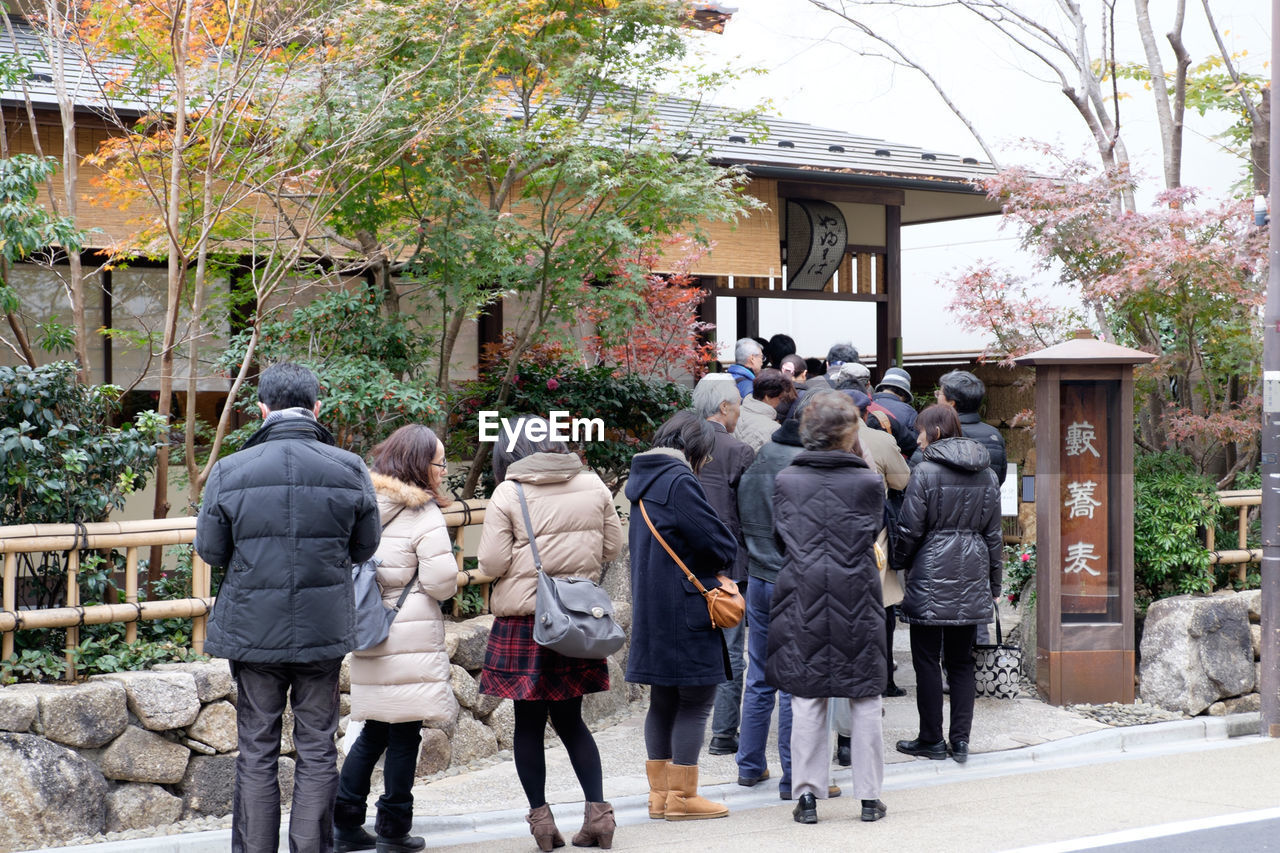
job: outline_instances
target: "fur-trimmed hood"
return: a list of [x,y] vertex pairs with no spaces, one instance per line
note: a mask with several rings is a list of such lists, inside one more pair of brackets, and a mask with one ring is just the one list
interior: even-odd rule
[[393,507],[400,506],[411,509],[419,508],[435,501],[432,494],[426,490],[387,475],[371,472],[371,478],[380,503],[385,502]]

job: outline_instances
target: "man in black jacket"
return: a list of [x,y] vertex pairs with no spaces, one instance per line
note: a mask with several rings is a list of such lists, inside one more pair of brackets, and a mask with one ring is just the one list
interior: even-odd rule
[[265,421],[241,450],[217,462],[206,485],[197,527],[196,550],[208,564],[227,568],[208,627],[207,654],[228,658],[238,687],[238,749],[232,832],[233,851],[276,851],[279,842],[280,798],[277,774],[282,718],[287,698],[292,703],[297,764],[289,832],[291,850],[333,851],[333,812],[337,781],[335,734],[338,720],[338,677],[343,656],[354,647],[355,623],[351,563],[372,557],[380,541],[379,515],[369,473],[360,457],[335,447],[332,435],[318,423],[318,381],[310,369],[287,363],[267,368],[259,379],[259,406]]
[[[740,547],[730,578],[740,585],[743,595],[747,593],[747,553],[738,511],[738,491],[741,478],[753,461],[755,455],[751,447],[732,436],[741,414],[741,402],[735,386],[726,374],[710,374],[700,380],[693,393],[694,408],[699,417],[706,419],[716,431],[712,457],[697,474],[709,502],[720,519],[732,532]],[[723,629],[733,680],[718,684],[712,720],[712,736],[708,750],[711,755],[734,754],[738,747],[738,734],[745,665],[744,648],[746,620],[737,626]]]
[[1006,478],[1007,466],[1005,440],[997,428],[981,421],[978,412],[985,395],[985,384],[972,372],[961,370],[954,370],[943,375],[940,380],[940,387],[937,393],[937,400],[955,408],[960,421],[963,435],[978,441],[987,449],[991,459],[991,468],[997,476],[998,482],[1002,485]]

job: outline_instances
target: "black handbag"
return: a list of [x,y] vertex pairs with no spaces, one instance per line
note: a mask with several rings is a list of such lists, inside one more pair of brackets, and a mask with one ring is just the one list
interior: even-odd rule
[[1023,656],[1021,647],[1004,643],[997,607],[995,611],[996,633],[997,644],[974,644],[973,651],[975,670],[976,695],[1004,699],[1014,699],[1019,695],[1019,680]]
[[537,572],[537,583],[533,637],[536,643],[567,657],[587,659],[604,659],[622,647],[625,642],[625,634],[614,618],[613,604],[606,592],[589,579],[574,577],[559,578],[548,575],[543,569],[522,485],[517,481],[515,485],[520,502],[531,551]]

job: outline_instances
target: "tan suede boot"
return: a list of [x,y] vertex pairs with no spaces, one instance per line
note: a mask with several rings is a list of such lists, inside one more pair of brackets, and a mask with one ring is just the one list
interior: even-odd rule
[[525,820],[530,824],[530,829],[540,850],[548,853],[554,848],[563,847],[566,843],[557,828],[549,805],[545,804],[537,808],[531,809]]
[[667,769],[671,764],[670,759],[646,760],[646,770],[650,787],[648,803],[649,817],[653,819],[660,819],[664,817],[667,798],[669,789],[667,782]]
[[572,845],[579,847],[591,847],[597,845],[603,849],[610,849],[615,829],[614,813],[611,804],[607,802],[585,802],[584,821],[581,830],[572,838]]
[[728,807],[722,804],[712,802],[698,795],[698,765],[678,765],[673,763],[668,768],[667,778],[670,789],[667,799],[664,818],[669,821],[707,819],[725,817],[730,813]]

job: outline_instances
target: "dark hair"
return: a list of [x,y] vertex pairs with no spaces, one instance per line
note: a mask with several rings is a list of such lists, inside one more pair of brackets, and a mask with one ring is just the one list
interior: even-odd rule
[[797,349],[794,339],[785,333],[779,333],[772,336],[764,350],[769,360],[769,364],[774,367],[780,367],[783,359],[789,355],[795,354]]
[[954,370],[943,375],[940,380],[940,388],[945,398],[953,402],[958,413],[964,414],[977,412],[985,395],[985,385],[975,374],[964,370]]
[[806,450],[828,450],[842,446],[852,433],[855,437],[861,421],[858,412],[852,400],[845,394],[838,391],[823,391],[813,395],[812,402],[805,407],[800,417],[800,438]]
[[784,368],[789,364],[792,368],[791,376],[796,376],[808,370],[808,365],[805,359],[793,353],[783,357],[779,365],[780,370]]
[[[522,416],[511,425],[516,433],[516,441],[508,450],[508,439],[504,430],[495,442],[491,455],[491,462],[496,485],[506,479],[507,470],[511,464],[530,455],[543,452],[568,454],[572,451],[565,442],[551,439],[551,424],[543,418],[536,416]],[[548,437],[540,441],[533,441],[528,437],[527,425],[540,422],[546,426],[546,433]]]
[[399,428],[374,448],[371,455],[370,470],[418,487],[430,492],[439,506],[450,504],[451,499],[431,485],[432,467],[440,442],[433,430],[424,425],[410,424]]
[[821,359],[814,357],[807,357],[805,361],[807,373],[809,377],[814,377],[824,375],[826,371],[825,362]]
[[962,435],[961,425],[956,412],[952,407],[944,404],[936,403],[923,408],[915,420],[915,427],[918,433],[925,435],[927,441],[931,443],[947,438],[958,437]]
[[757,400],[762,400],[766,397],[779,397],[786,399],[795,393],[793,380],[776,368],[765,368],[755,377],[752,394]]
[[830,347],[827,356],[828,367],[834,362],[849,363],[858,361],[859,357],[857,349],[849,343],[837,343]]
[[267,367],[260,375],[258,381],[258,399],[271,411],[293,408],[313,409],[318,399],[319,385],[316,375],[310,369],[298,364],[286,362]]
[[676,449],[682,451],[695,474],[710,460],[715,441],[715,429],[704,419],[700,418],[692,410],[683,410],[677,413],[659,428],[654,436],[653,447],[663,447]]

